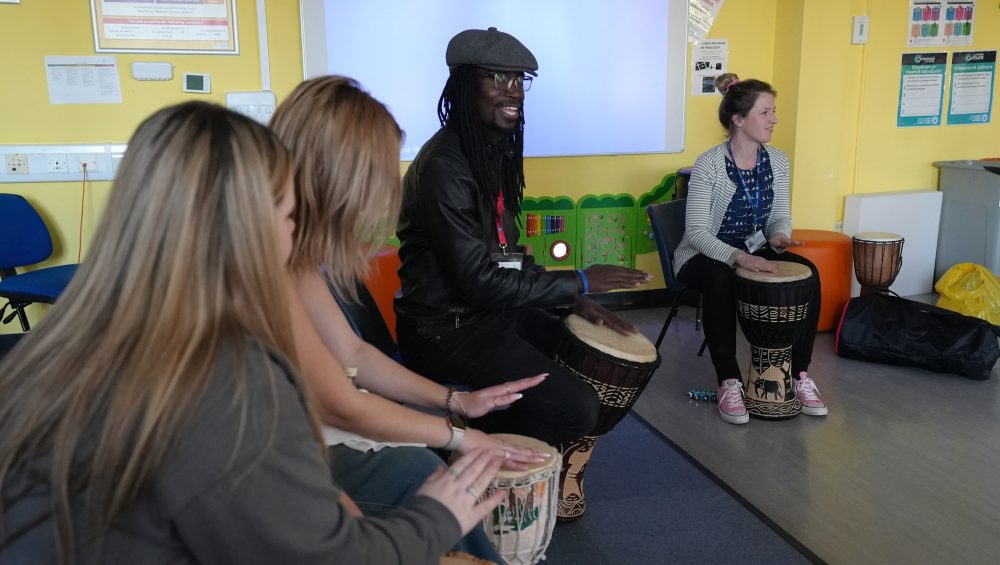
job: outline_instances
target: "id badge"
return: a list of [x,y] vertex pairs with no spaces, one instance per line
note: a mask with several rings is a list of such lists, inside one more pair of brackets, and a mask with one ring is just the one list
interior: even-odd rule
[[491,256],[491,261],[497,263],[500,268],[505,268],[519,270],[522,268],[523,257],[523,253],[493,253]]
[[767,242],[762,230],[759,230],[746,239],[745,242],[746,247],[749,253],[752,254],[763,247]]

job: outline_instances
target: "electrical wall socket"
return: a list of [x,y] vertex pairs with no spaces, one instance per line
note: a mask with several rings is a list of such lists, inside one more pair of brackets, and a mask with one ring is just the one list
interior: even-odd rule
[[6,174],[29,174],[28,159],[27,154],[19,153],[5,154]]
[[69,164],[67,154],[60,154],[54,153],[52,154],[45,154],[46,162],[46,172],[51,173],[69,173]]
[[100,162],[97,154],[85,153],[78,154],[73,154],[73,172],[83,172],[84,168],[82,164],[86,163],[86,169],[87,173],[92,173],[100,171]]
[[835,232],[839,232],[842,233],[843,231],[843,220],[839,220],[834,223],[834,224],[833,228]]

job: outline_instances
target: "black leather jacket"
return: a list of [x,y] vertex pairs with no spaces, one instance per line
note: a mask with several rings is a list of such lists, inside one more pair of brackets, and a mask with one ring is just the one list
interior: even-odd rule
[[[525,253],[522,271],[499,268],[489,257],[501,251],[496,226],[496,208],[485,206],[457,136],[447,128],[441,128],[422,148],[404,176],[403,203],[397,234],[401,244],[399,251],[402,297],[395,299],[395,311],[401,319],[413,321],[436,321],[460,324],[492,311],[525,307],[553,307],[573,304],[578,296],[578,277],[574,271],[546,271]],[[504,209],[503,226],[508,242],[507,251],[524,253],[524,247],[517,244],[520,232],[510,211]]]

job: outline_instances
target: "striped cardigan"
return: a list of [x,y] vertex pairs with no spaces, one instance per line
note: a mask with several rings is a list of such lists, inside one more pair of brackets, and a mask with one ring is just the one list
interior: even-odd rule
[[[722,143],[703,153],[695,162],[688,187],[686,210],[686,226],[683,238],[674,253],[673,267],[675,276],[687,261],[699,253],[734,267],[737,252],[742,250],[722,242],[717,236],[730,203],[737,189],[736,185],[729,177],[726,170],[726,144]],[[771,146],[766,146],[772,169],[774,201],[764,231],[768,241],[778,232],[790,236],[792,229],[789,200],[790,165],[787,156],[783,151]]]

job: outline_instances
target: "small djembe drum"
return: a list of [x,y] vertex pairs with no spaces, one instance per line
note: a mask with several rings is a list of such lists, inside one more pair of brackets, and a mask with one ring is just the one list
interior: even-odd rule
[[861,232],[852,237],[853,249],[853,258],[856,277],[861,287],[860,294],[879,293],[886,293],[898,275],[902,264],[902,253],[904,238],[896,234],[880,232]]
[[794,391],[791,380],[791,348],[805,327],[810,299],[815,282],[811,277],[811,269],[801,264],[776,260],[777,269],[775,273],[754,272],[738,267],[736,271],[737,318],[751,349],[751,360],[743,380],[746,407],[750,416],[767,419],[781,419],[795,417],[801,410],[801,404]]
[[596,427],[589,435],[563,445],[563,465],[558,515],[561,520],[571,520],[581,517],[585,511],[585,501],[583,488],[584,474],[598,436],[610,431],[629,411],[662,361],[659,353],[651,341],[641,334],[623,335],[606,326],[593,324],[579,316],[573,314],[565,318],[562,337],[557,347],[556,360],[596,389],[601,404]]
[[501,469],[481,497],[485,499],[497,490],[508,490],[508,496],[484,518],[484,529],[499,554],[509,565],[534,564],[544,558],[546,549],[550,543],[556,520],[559,475],[562,464],[559,451],[538,439],[512,434],[490,434],[493,438],[515,446],[534,449],[550,454],[550,458],[523,471]]

